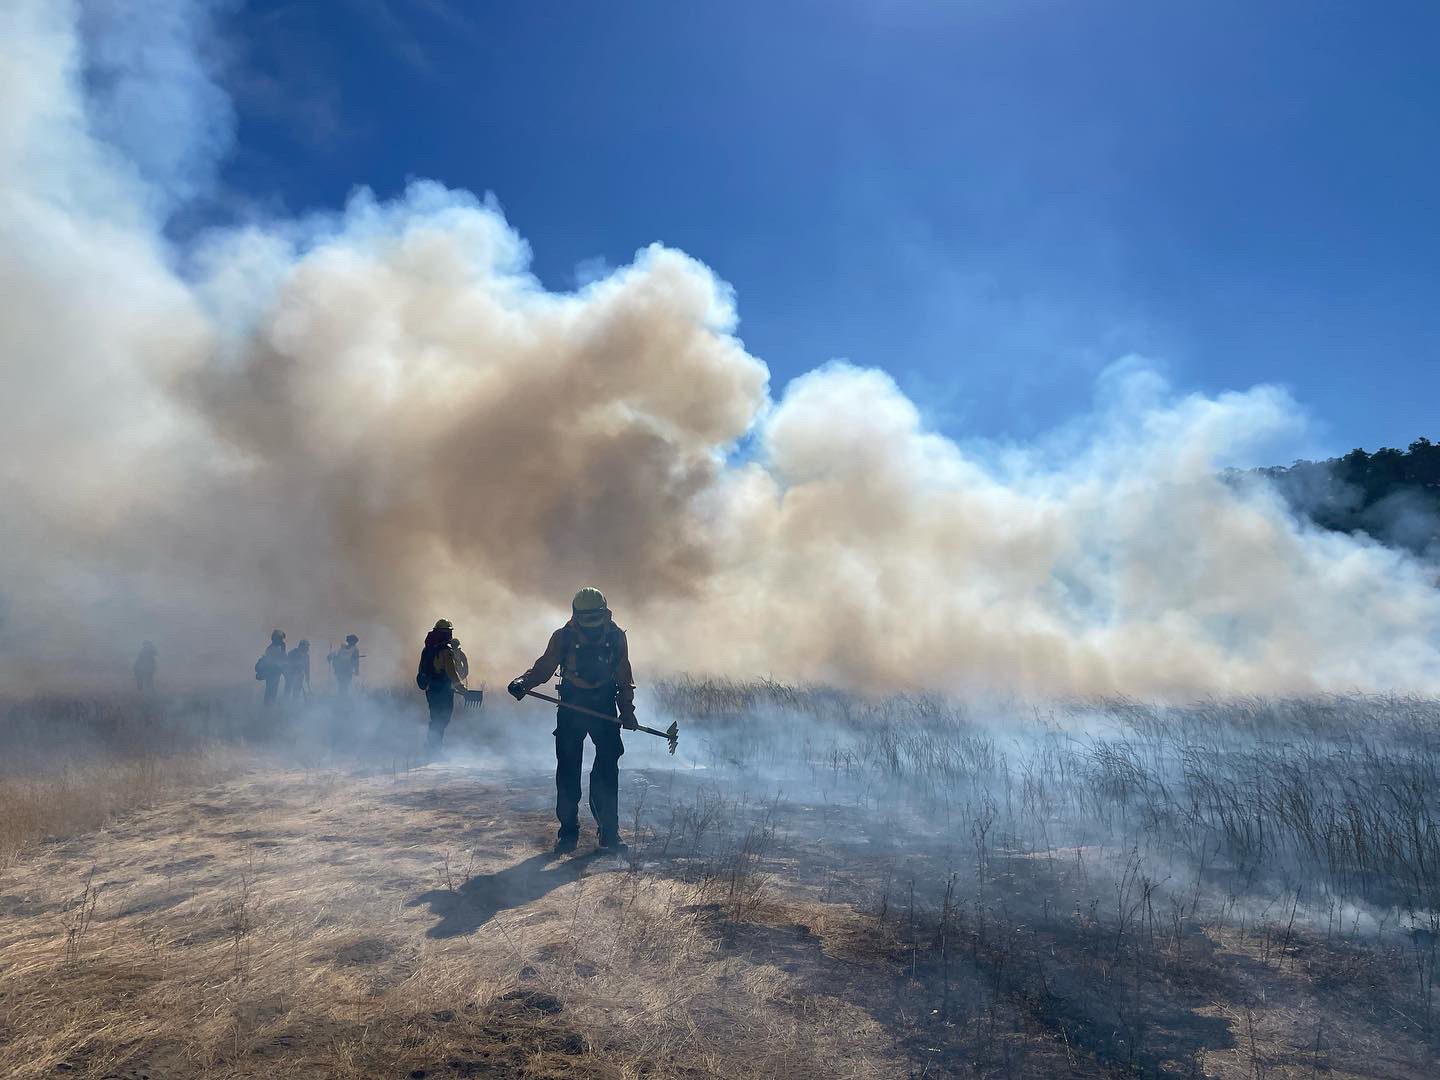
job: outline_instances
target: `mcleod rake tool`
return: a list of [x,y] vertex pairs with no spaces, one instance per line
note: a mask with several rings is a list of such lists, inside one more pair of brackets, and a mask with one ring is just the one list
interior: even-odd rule
[[[588,716],[610,721],[618,725],[622,722],[615,716],[564,701],[533,690],[527,690],[526,694]],[[675,754],[678,743],[678,723],[673,721],[665,731],[640,725],[633,729],[667,739],[669,754]]]

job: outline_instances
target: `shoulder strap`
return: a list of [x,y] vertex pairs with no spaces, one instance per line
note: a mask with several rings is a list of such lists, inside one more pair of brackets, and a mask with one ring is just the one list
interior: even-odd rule
[[562,647],[559,671],[562,676],[573,674],[575,654],[578,644],[578,639],[571,624],[567,622],[560,630]]

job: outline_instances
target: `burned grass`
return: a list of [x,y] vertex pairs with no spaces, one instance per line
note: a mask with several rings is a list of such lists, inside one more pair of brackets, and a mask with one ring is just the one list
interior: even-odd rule
[[[898,978],[884,1025],[903,1040],[912,1062],[931,1052],[930,1074],[1260,1076],[1430,1076],[1440,1060],[1434,982],[1440,897],[1440,705],[1433,701],[1377,697],[1217,703],[1165,708],[1129,702],[1074,702],[1040,708],[1012,701],[965,706],[925,697],[866,702],[821,690],[683,681],[661,688],[660,699],[701,735],[709,791],[776,791],[774,804],[747,816],[779,838],[766,868],[779,888],[874,914],[872,941]],[[1046,1042],[1063,1049],[1063,1063],[1043,1056]],[[709,813],[695,794],[688,819]]]

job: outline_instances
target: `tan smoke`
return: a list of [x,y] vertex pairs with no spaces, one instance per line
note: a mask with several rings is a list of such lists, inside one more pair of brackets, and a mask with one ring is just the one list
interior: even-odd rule
[[1043,446],[978,457],[925,427],[915,407],[883,372],[833,364],[799,379],[772,402],[765,367],[736,339],[735,297],[701,262],[660,246],[575,294],[547,293],[526,272],[528,249],[491,205],[426,182],[384,205],[361,193],[333,218],[274,221],[218,232],[178,252],[161,238],[167,181],[95,134],[96,106],[82,95],[74,11],[65,5],[25,0],[0,12],[0,32],[20,59],[0,67],[0,338],[5,390],[0,412],[0,683],[13,688],[117,677],[143,637],[156,639],[170,677],[214,683],[243,678],[274,624],[323,646],[359,632],[374,676],[403,677],[422,632],[439,615],[453,618],[479,672],[495,683],[534,657],[580,584],[601,586],[628,630],[640,673],[683,669],[821,680],[871,688],[997,686],[1036,692],[1249,692],[1359,687],[1439,688],[1440,599],[1418,563],[1382,547],[1297,526],[1265,487],[1223,482],[1218,463],[1298,422],[1290,400],[1269,387],[1209,398],[1175,396],[1140,362],[1121,362],[1104,377],[1093,417]]

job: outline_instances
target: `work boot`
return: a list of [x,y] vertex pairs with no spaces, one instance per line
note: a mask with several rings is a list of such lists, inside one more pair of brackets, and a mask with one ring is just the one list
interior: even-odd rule
[[597,840],[597,850],[609,853],[620,854],[628,851],[628,845],[617,835],[602,834]]
[[573,833],[562,830],[558,833],[552,849],[554,853],[570,853],[576,849],[578,841],[578,832]]

